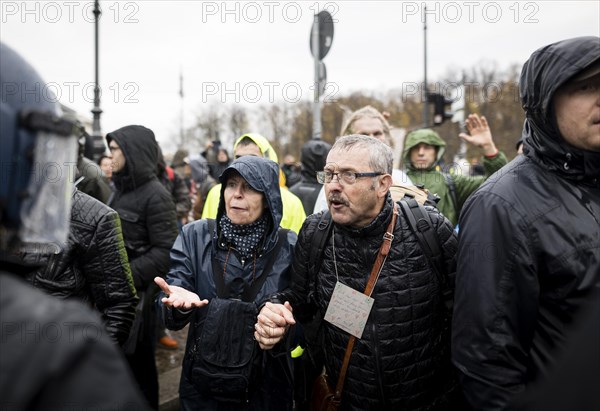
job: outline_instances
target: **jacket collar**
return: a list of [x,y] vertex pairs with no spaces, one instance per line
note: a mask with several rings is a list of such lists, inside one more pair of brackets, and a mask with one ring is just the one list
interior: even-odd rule
[[390,193],[388,192],[383,208],[373,221],[366,226],[361,228],[356,228],[335,224],[336,229],[342,231],[352,237],[364,237],[375,236],[381,234],[382,236],[388,225],[393,212],[393,201]]

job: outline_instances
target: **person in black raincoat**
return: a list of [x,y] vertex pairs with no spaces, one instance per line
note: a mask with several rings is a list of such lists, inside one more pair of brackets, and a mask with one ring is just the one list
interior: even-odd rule
[[331,148],[331,144],[318,139],[312,139],[303,146],[301,152],[301,177],[300,181],[290,187],[289,191],[297,196],[301,199],[306,215],[313,214],[315,203],[323,185],[318,182],[316,176],[316,172],[322,171],[325,165],[327,154]]
[[[200,335],[210,306],[217,295],[215,275],[222,276],[227,287],[231,287],[231,295],[239,295],[245,287],[250,286],[262,276],[267,276],[254,301],[259,305],[270,295],[287,287],[290,279],[289,269],[293,260],[293,250],[297,237],[293,231],[281,232],[282,205],[279,187],[279,170],[276,162],[253,156],[244,156],[233,162],[223,173],[220,178],[222,185],[216,223],[214,232],[210,230],[208,220],[202,219],[184,226],[171,251],[171,266],[166,281],[160,278],[154,279],[166,295],[160,300],[168,329],[178,330],[191,323],[187,341],[180,386],[180,400],[182,410],[283,410],[291,410],[292,402],[291,357],[285,352],[278,356],[260,351],[264,359],[263,378],[247,404],[231,404],[218,401],[196,390],[186,374],[195,337]],[[282,245],[276,247],[278,236],[285,235]],[[273,259],[272,268],[265,272],[269,259]],[[228,332],[226,323],[220,332]],[[214,272],[213,267],[219,267],[220,272]],[[255,319],[248,325],[253,329]]]
[[[600,283],[600,37],[582,37],[562,41],[543,47],[533,53],[523,68],[520,81],[520,97],[527,116],[524,128],[524,153],[492,176],[467,202],[461,215],[452,345],[453,361],[459,371],[464,394],[474,410],[512,410],[510,403],[530,386],[552,374],[554,366],[572,337],[585,306],[589,304]],[[590,352],[590,361],[598,357],[598,346]],[[575,406],[573,401],[574,409],[587,410],[592,408]]]
[[150,405],[154,408],[158,409],[158,378],[155,360],[156,322],[156,313],[154,309],[154,301],[157,290],[152,279],[157,276],[163,276],[167,273],[169,265],[169,251],[177,235],[177,226],[176,211],[171,195],[158,180],[156,173],[158,158],[158,146],[153,132],[144,126],[130,125],[107,134],[106,139],[113,158],[113,180],[117,189],[109,204],[120,216],[126,249],[129,260],[135,288],[140,299],[137,315],[129,338],[124,347],[129,363],[140,386]]

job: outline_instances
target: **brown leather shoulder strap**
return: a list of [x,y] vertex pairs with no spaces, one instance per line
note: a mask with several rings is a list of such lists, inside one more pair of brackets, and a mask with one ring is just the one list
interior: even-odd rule
[[[383,237],[383,241],[369,277],[364,293],[366,295],[370,295],[375,285],[382,266],[388,254],[394,237],[393,232],[398,214],[398,207],[395,202],[392,218]],[[335,398],[339,400],[341,396],[350,359],[356,339],[355,335],[351,335],[347,345],[344,358],[338,379],[335,391]]]

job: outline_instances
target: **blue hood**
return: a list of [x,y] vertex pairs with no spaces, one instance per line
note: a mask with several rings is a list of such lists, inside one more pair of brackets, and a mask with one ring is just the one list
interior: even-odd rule
[[264,194],[273,224],[270,233],[276,233],[282,218],[282,209],[283,209],[279,184],[279,169],[277,163],[263,158],[252,156],[243,156],[236,160],[224,171],[220,177],[221,187],[220,200],[217,215],[217,222],[225,212],[224,196],[225,184],[232,171],[237,171],[247,182],[252,188]]

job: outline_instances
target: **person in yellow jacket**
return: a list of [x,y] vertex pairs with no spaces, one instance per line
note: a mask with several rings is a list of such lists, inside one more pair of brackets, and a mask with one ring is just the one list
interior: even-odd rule
[[[261,135],[256,133],[247,133],[238,138],[233,146],[234,158],[238,158],[246,155],[251,155],[266,158],[278,163],[277,154],[267,139]],[[298,233],[306,217],[306,215],[301,201],[297,196],[287,190],[287,188],[280,187],[283,206],[283,215],[280,224],[281,227],[286,228]],[[212,188],[208,193],[202,214],[202,218],[216,218],[218,206],[220,196],[221,186],[220,184]]]

